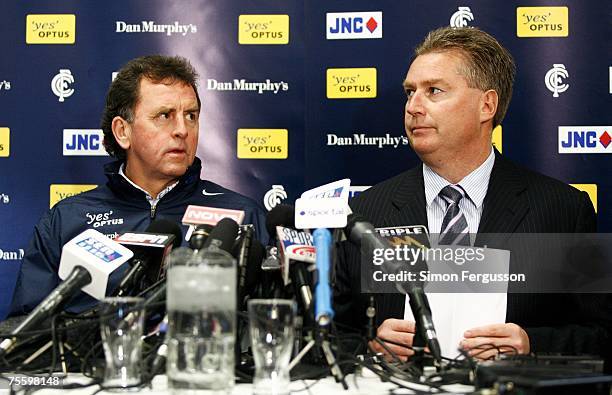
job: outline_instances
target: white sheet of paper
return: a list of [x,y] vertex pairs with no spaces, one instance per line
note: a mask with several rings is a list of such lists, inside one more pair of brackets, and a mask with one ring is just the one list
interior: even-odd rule
[[[433,320],[440,344],[443,357],[454,358],[461,354],[458,352],[459,342],[464,338],[463,334],[466,330],[480,326],[498,323],[505,323],[507,307],[507,293],[427,293],[429,303],[432,313]],[[507,270],[509,267],[510,252],[505,250],[485,249],[486,259],[496,260],[498,264],[503,260]],[[414,317],[410,308],[408,294],[405,303],[404,320],[414,321]]]

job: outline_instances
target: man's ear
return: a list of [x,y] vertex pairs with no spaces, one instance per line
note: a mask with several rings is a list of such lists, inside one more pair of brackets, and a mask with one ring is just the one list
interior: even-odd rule
[[129,149],[131,142],[131,125],[126,120],[119,116],[116,116],[112,121],[111,125],[113,134],[119,146],[125,150]]
[[480,121],[485,122],[493,119],[496,113],[498,106],[498,95],[496,91],[491,89],[483,93],[481,97],[480,108]]

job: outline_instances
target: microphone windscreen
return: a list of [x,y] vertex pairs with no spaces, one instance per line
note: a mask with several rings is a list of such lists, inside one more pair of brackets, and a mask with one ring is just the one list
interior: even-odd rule
[[173,241],[173,248],[177,248],[180,247],[182,238],[182,233],[181,229],[178,224],[172,221],[164,219],[156,219],[146,228],[145,232],[151,233],[168,234],[173,234],[175,237]]
[[220,220],[212,230],[209,236],[204,244],[204,248],[211,247],[209,246],[214,245],[221,249],[231,254],[235,240],[238,234],[239,227],[236,221],[226,217]]
[[268,213],[266,217],[266,228],[269,235],[276,235],[276,227],[279,226],[291,228],[295,229],[295,207],[290,205],[281,204],[276,206],[270,211]]
[[[363,215],[356,213],[352,213],[347,216],[347,224],[344,229],[344,232],[347,238],[352,242],[356,244],[360,244],[363,233],[363,229],[362,228],[364,224],[370,225]],[[356,225],[358,225],[358,229],[354,229]]]
[[261,270],[262,272],[261,266],[262,262],[265,257],[266,253],[265,247],[257,240],[253,240],[250,247],[249,254],[247,260],[246,273],[246,277],[245,286],[248,291],[252,289],[260,282]]
[[206,241],[210,235],[214,225],[206,224],[201,224],[203,225],[198,225],[192,233],[189,242],[189,246],[191,249],[198,250],[204,247]]

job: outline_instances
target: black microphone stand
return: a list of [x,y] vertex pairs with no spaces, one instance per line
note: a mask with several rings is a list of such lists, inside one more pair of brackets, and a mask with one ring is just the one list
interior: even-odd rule
[[289,366],[289,370],[292,370],[311,349],[316,346],[316,349],[322,352],[328,367],[337,382],[341,384],[345,390],[348,390],[348,386],[346,382],[344,374],[338,364],[332,349],[329,335],[331,324],[331,320],[323,318],[315,325],[315,327],[307,336],[308,342],[290,363]]

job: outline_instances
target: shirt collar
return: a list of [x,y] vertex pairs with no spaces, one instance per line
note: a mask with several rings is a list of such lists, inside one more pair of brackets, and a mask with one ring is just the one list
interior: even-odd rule
[[121,176],[134,187],[139,190],[145,193],[147,201],[153,205],[157,203],[162,197],[173,189],[177,184],[178,186],[179,180],[170,185],[160,192],[156,198],[152,197],[148,192],[136,184],[131,180],[127,176],[124,171],[125,162],[121,164],[118,172],[120,176]]
[[[480,166],[465,177],[458,183],[465,191],[470,200],[474,203],[477,208],[481,207],[487,192],[491,173],[495,159],[494,151],[492,147],[490,153],[487,158]],[[425,192],[426,203],[428,207],[430,206],[443,188],[451,183],[433,171],[430,167],[423,163],[423,173]]]

